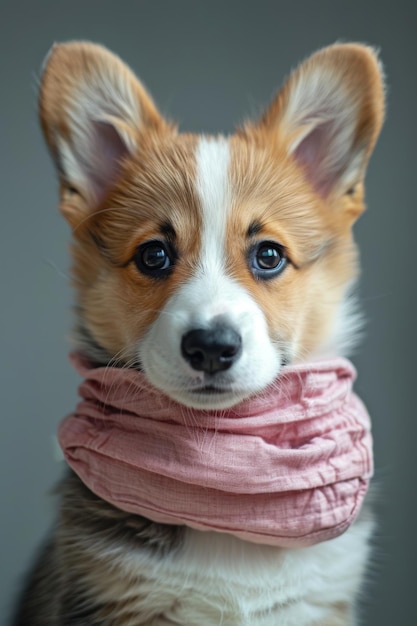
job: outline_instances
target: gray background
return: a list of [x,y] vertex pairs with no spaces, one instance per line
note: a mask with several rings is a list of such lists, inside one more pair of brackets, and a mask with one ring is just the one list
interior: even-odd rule
[[417,625],[416,587],[413,564],[416,554],[415,512],[416,421],[412,412],[415,343],[415,252],[416,212],[411,203],[415,194],[416,10],[412,2],[266,1],[128,1],[6,2],[0,4],[1,129],[0,290],[1,403],[0,472],[1,515],[0,550],[0,624],[6,624],[6,611],[32,553],[53,519],[53,502],[48,493],[61,470],[53,455],[52,437],[59,419],[75,405],[77,380],[66,359],[71,297],[67,279],[69,229],[56,211],[57,195],[53,171],[37,125],[36,92],[38,69],[52,41],[83,37],[106,44],[128,62],[143,79],[162,110],[189,131],[229,131],[248,114],[260,112],[291,67],[315,49],[338,40],[358,40],[379,46],[388,78],[389,105],[387,122],[369,168],[367,183],[368,210],[355,229],[363,260],[361,295],[368,321],[367,338],[354,360],[360,373],[357,387],[373,415],[379,497],[379,521],[374,558],[364,596],[363,625]]

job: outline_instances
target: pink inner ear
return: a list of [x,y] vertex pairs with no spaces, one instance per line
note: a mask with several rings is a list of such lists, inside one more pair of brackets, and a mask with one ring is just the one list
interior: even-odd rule
[[[299,163],[303,166],[308,178],[315,188],[321,195],[326,196],[330,191],[336,182],[341,173],[345,164],[343,159],[337,149],[335,133],[335,124],[333,120],[320,123],[304,138],[294,151],[294,156]],[[348,148],[346,145],[344,152],[348,153]]]
[[128,148],[117,130],[112,124],[106,121],[94,121],[91,125],[91,136],[89,139],[89,149],[87,154],[78,155],[79,161],[83,170],[91,185],[94,196],[98,201],[102,201],[120,173],[121,162],[128,153]]

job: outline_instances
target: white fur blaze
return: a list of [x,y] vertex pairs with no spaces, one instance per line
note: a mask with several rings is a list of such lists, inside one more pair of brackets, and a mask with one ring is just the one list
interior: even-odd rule
[[206,273],[212,272],[217,273],[225,268],[223,264],[227,215],[230,209],[230,193],[228,175],[230,156],[229,142],[222,138],[218,140],[203,138],[198,143],[196,159],[197,179],[196,183],[203,219],[202,245],[200,262],[202,271]]

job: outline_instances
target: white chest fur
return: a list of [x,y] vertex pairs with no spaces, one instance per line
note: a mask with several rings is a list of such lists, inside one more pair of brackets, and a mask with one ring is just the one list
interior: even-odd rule
[[[340,606],[352,605],[361,582],[368,554],[368,540],[372,530],[372,521],[362,519],[339,538],[307,548],[299,549],[282,549],[248,543],[224,534],[187,530],[182,549],[163,559],[158,559],[140,551],[123,553],[116,548],[112,553],[113,565],[129,579],[129,587],[125,594],[131,608],[137,606],[138,615],[143,616],[137,623],[155,626],[179,625],[184,626],[334,626],[353,624],[348,616],[339,620],[332,617]],[[111,589],[106,589],[106,600],[116,600]],[[120,599],[120,584],[117,592]]]

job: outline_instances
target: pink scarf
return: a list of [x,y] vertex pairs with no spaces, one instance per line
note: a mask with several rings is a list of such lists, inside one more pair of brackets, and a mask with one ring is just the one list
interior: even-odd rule
[[279,378],[263,394],[242,402],[230,409],[210,412],[187,409],[151,386],[143,374],[131,369],[94,368],[74,354],[72,360],[79,373],[86,378],[78,390],[82,399],[74,413],[63,420],[59,429],[59,440],[67,462],[92,492],[121,509],[163,523],[187,525],[195,529],[225,532],[253,542],[282,546],[302,547],[335,537],[347,529],[359,512],[372,474],[372,443],[369,417],[362,403],[351,390],[356,374],[350,362],[341,358],[285,368]]

